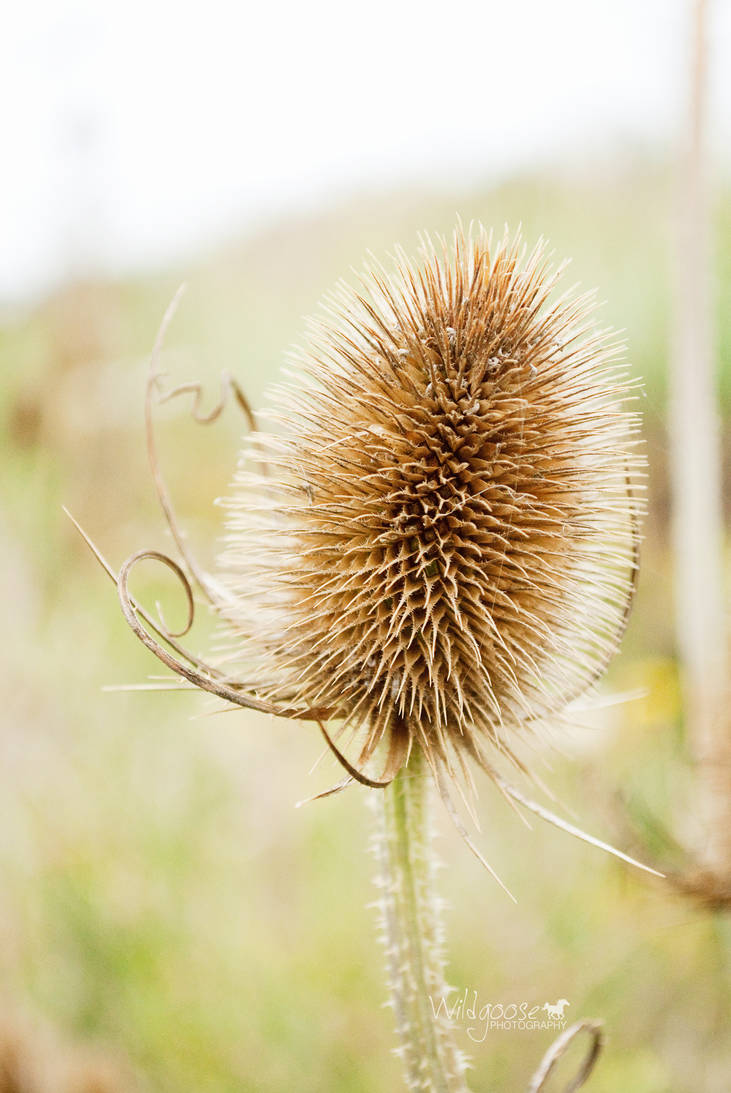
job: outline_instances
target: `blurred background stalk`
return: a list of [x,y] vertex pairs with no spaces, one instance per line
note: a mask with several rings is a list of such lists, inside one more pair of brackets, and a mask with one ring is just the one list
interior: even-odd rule
[[680,171],[674,343],[671,364],[670,449],[672,454],[673,524],[675,557],[676,631],[683,680],[685,720],[692,756],[697,768],[696,802],[700,844],[697,848],[699,864],[719,877],[731,879],[731,747],[729,718],[723,699],[726,659],[722,558],[723,524],[721,495],[720,422],[717,406],[716,346],[711,237],[711,207],[707,150],[708,0],[690,0],[690,71],[688,108]]

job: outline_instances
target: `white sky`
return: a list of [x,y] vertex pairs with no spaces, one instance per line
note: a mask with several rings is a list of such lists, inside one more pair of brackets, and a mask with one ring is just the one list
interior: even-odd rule
[[[181,3],[95,0],[27,0],[5,6],[0,37],[0,301],[28,297],[79,268],[128,269],[158,263],[292,209],[326,202],[333,194],[408,181],[459,184],[584,149],[587,159],[622,140],[661,148],[675,141],[682,116],[690,0],[482,0],[336,2],[332,0]],[[713,32],[711,133],[717,157],[731,146],[731,2],[710,0]]]

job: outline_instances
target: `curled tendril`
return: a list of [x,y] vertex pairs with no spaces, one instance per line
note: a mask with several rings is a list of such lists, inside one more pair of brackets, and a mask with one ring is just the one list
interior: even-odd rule
[[[352,764],[338,747],[320,719],[316,719],[321,732],[329,749],[346,771],[352,780],[370,788],[384,789],[389,786],[405,763],[410,748],[410,739],[407,728],[398,726],[392,731],[389,752],[383,774],[381,779],[372,779],[364,774]],[[328,796],[347,786],[347,781],[318,796]]]
[[[68,510],[63,509],[104,570],[116,586],[125,620],[138,638],[167,668],[193,685],[237,706],[293,720],[311,720],[317,722],[328,747],[346,771],[349,777],[337,787],[318,796],[328,796],[355,781],[371,788],[387,788],[401,767],[408,753],[409,741],[405,733],[394,734],[383,780],[371,779],[352,764],[339,749],[323,724],[323,720],[332,715],[332,711],[326,708],[300,710],[280,707],[243,692],[242,688],[184,648],[175,639],[188,633],[193,626],[195,605],[191,584],[182,566],[160,551],[141,550],[128,558],[117,575],[102,553]],[[142,560],[154,560],[164,565],[178,578],[184,589],[187,607],[185,627],[175,633],[168,629],[161,614],[158,622],[131,596],[129,589],[130,572]],[[176,652],[177,658],[159,641],[154,638],[151,630]]]
[[[179,288],[166,310],[159,328],[150,358],[145,399],[145,424],[148,459],[157,496],[173,539],[189,572],[206,599],[216,608],[224,607],[225,595],[219,585],[206,573],[188,544],[179,522],[159,461],[154,424],[154,397],[157,392],[157,403],[163,403],[183,394],[192,393],[194,397],[191,414],[198,424],[210,424],[217,421],[232,395],[245,417],[251,431],[256,431],[257,425],[254,413],[240,385],[227,371],[221,374],[221,396],[215,407],[207,414],[202,412],[203,386],[200,382],[186,383],[166,392],[160,390],[161,376],[158,364],[167,331],[173,319],[185,288],[184,284]],[[262,465],[263,472],[267,472],[266,466]]]
[[[130,599],[139,617],[143,619],[148,626],[180,656],[192,664],[204,669],[208,670],[204,663],[179,644],[175,639],[186,634],[192,625],[192,620],[185,630],[177,634],[170,633],[164,619],[158,609],[159,617],[157,621],[139,604],[135,600]],[[96,545],[69,511],[65,507],[64,511],[114,585],[118,586],[118,577],[113,568]]]
[[[172,559],[158,551],[144,550],[131,555],[123,564],[116,581],[120,602],[125,619],[140,641],[174,672],[200,688],[238,706],[293,719],[315,720],[328,715],[329,711],[317,709],[299,711],[282,708],[247,694],[215,669],[184,651],[182,654],[189,663],[175,657],[142,625],[141,618],[149,623],[149,615],[142,611],[129,592],[129,579],[131,571],[138,562],[147,559],[158,560],[177,576],[184,588],[190,613],[194,606],[191,584],[181,566]],[[164,641],[169,640],[165,634],[160,634]],[[186,632],[192,624],[191,616]],[[159,627],[155,626],[156,632],[160,633]]]
[[[221,395],[219,401],[213,409],[206,414],[202,412],[203,392],[203,384],[198,381],[183,384],[166,392],[158,391],[158,403],[163,404],[181,395],[190,393],[195,396],[191,410],[191,415],[198,424],[212,424],[218,419],[228,403],[231,394],[242,411],[252,432],[257,431],[257,423],[254,413],[242,388],[230,372],[224,370],[221,374]],[[153,377],[153,381],[159,381],[161,374],[156,372]]]
[[163,553],[153,550],[148,550],[139,553],[129,560],[130,567],[138,561],[145,559],[157,560],[173,572],[180,580],[186,595],[187,616],[185,624],[181,629],[176,631],[169,628],[165,622],[160,603],[156,601],[156,607],[160,624],[159,630],[169,638],[183,637],[188,634],[192,627],[195,615],[195,607],[191,585],[181,567],[172,559]]
[[582,1020],[569,1027],[556,1040],[543,1058],[529,1085],[527,1093],[542,1093],[546,1088],[546,1083],[558,1062],[565,1053],[572,1041],[582,1032],[586,1032],[592,1040],[578,1072],[564,1088],[564,1093],[574,1093],[582,1087],[592,1072],[595,1066],[605,1042],[602,1026],[598,1021]]

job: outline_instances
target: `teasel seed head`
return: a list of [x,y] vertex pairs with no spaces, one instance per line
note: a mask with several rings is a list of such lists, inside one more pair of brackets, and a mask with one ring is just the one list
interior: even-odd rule
[[635,582],[640,508],[635,482],[644,464],[637,450],[635,393],[616,334],[597,325],[592,295],[555,294],[560,275],[541,242],[528,254],[519,234],[494,242],[482,229],[456,232],[451,245],[424,238],[418,265],[397,252],[391,269],[373,263],[354,289],[342,284],[310,327],[308,344],[294,355],[294,375],[275,391],[269,431],[248,437],[228,507],[228,532],[219,575],[228,590],[220,606],[231,636],[230,656],[264,701],[284,708],[317,710],[340,726],[336,737],[352,750],[351,776],[388,745],[385,778],[392,777],[414,746],[421,749],[436,776],[452,775],[469,755],[493,774],[492,755],[511,756],[519,738],[554,718],[601,677],[624,631]]

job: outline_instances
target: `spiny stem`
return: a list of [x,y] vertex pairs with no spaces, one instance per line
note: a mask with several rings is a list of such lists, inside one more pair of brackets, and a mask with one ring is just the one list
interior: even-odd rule
[[468,1093],[465,1077],[466,1060],[454,1041],[452,1025],[445,1010],[448,989],[445,982],[441,919],[433,885],[435,866],[433,856],[427,795],[429,783],[421,750],[415,749],[408,764],[385,791],[372,795],[380,800],[380,830],[375,845],[380,868],[378,883],[381,889],[381,923],[386,951],[391,1001],[395,1013],[402,1060],[408,1089],[425,1093]]

